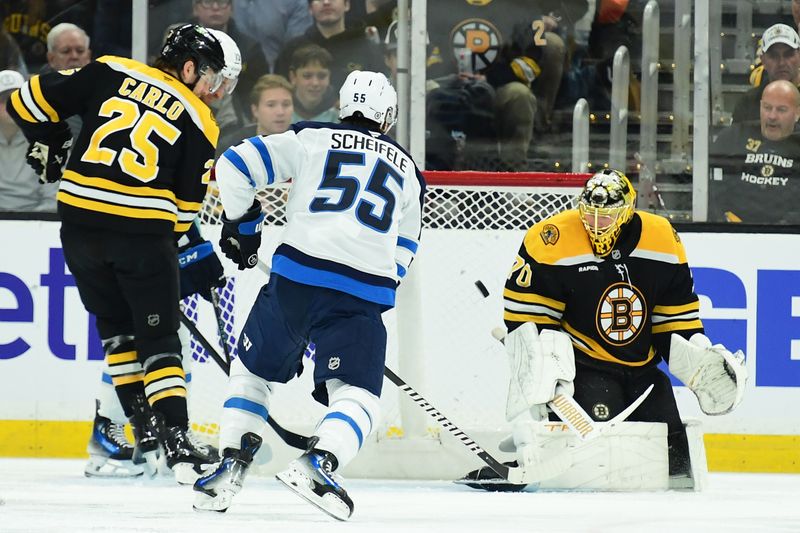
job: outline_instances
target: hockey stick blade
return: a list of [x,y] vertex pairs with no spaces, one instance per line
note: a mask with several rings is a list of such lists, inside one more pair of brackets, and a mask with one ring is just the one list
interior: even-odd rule
[[[223,371],[228,376],[230,372],[230,365],[226,363],[216,350],[195,325],[185,314],[181,313],[181,321],[189,330],[194,337]],[[308,449],[309,438],[305,436],[295,433],[281,426],[272,416],[267,416],[267,422],[275,432],[287,445],[304,451]]]

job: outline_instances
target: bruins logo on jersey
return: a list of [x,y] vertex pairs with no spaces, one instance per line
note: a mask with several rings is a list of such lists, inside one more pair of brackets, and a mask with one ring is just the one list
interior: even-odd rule
[[611,344],[619,346],[629,344],[637,337],[646,318],[647,312],[646,304],[640,290],[626,282],[619,282],[608,287],[600,299],[596,316],[596,323],[597,329],[602,338]]
[[550,224],[546,224],[542,230],[540,235],[545,245],[555,245],[559,239],[560,233],[556,225]]
[[493,1],[491,0],[466,0],[467,3],[471,5],[480,6],[485,6],[491,3]]
[[451,32],[451,44],[456,57],[464,57],[469,60],[472,72],[477,72],[491,65],[497,57],[502,39],[502,34],[490,21],[473,18],[458,22]]

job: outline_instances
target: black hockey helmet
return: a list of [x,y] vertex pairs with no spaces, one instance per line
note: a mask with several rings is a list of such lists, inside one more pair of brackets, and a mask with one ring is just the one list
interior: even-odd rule
[[202,26],[194,24],[183,24],[174,27],[169,31],[157,62],[157,66],[172,68],[179,72],[187,60],[192,60],[195,64],[195,69],[199,74],[209,68],[218,73],[222,71],[225,66],[225,55],[222,46],[217,38],[207,29]]

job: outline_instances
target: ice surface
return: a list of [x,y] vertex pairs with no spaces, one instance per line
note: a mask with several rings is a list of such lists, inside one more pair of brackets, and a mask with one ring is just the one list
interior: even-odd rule
[[708,490],[703,493],[681,492],[612,494],[608,493],[484,493],[446,482],[347,480],[346,487],[355,503],[355,513],[348,523],[337,522],[298,498],[273,479],[251,477],[226,514],[194,513],[192,488],[178,486],[167,476],[152,480],[101,480],[84,478],[81,460],[0,459],[0,532],[195,532],[317,532],[469,532],[656,532],[723,532],[800,532],[800,475],[710,474]]

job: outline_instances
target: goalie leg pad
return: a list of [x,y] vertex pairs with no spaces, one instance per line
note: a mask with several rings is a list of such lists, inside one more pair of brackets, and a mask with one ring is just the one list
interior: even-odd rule
[[379,398],[365,389],[347,384],[337,379],[331,379],[326,382],[329,398],[329,407],[327,413],[318,425],[314,434],[320,438],[315,447],[332,453],[336,458],[340,469],[348,464],[356,455],[372,432],[380,414]]
[[573,348],[570,338],[563,332],[548,329],[538,333],[536,325],[528,322],[508,334],[505,341],[510,367],[510,379],[506,413],[507,419],[512,420],[521,413],[537,405],[548,404],[556,395],[556,388],[560,388],[562,393],[572,394],[572,382],[575,377],[575,365]]
[[[265,433],[271,394],[271,389],[268,382],[248,370],[244,365],[241,360],[237,358],[232,361],[229,380],[222,414],[219,446],[220,450],[231,449],[239,449],[243,434],[251,433],[261,436]],[[260,460],[264,460],[264,454],[270,454],[269,447],[266,443],[261,446]]]
[[704,335],[697,333],[687,340],[676,334],[672,334],[669,363],[670,372],[678,378],[694,393],[703,412],[709,415],[721,415],[732,411],[742,400],[748,375],[743,354],[740,350],[733,354],[720,344],[712,346],[710,340]]

